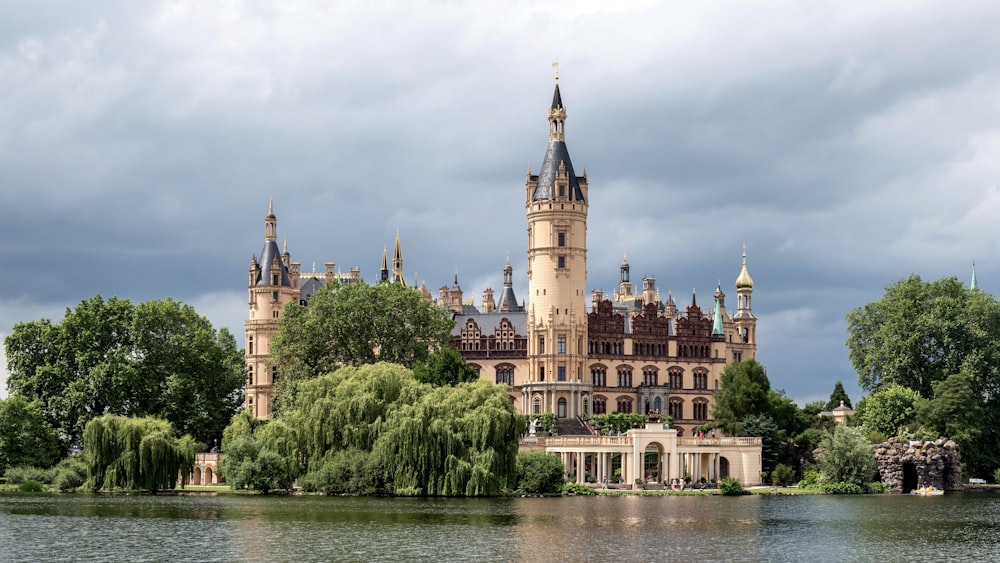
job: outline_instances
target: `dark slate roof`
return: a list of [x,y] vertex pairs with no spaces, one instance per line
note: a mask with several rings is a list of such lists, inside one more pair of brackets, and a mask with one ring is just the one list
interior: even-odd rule
[[570,192],[574,201],[584,201],[583,195],[569,155],[566,143],[560,140],[551,140],[538,175],[531,178],[538,182],[533,195],[533,201],[547,200],[554,194],[555,182],[559,169],[560,163],[564,164],[568,175]]
[[308,302],[312,295],[326,284],[325,278],[309,277],[304,279],[300,286],[300,301],[308,303]]
[[279,262],[281,271],[280,286],[291,286],[287,269],[284,265],[276,241],[267,240],[265,243],[260,255],[259,263],[260,267],[255,285],[262,286],[270,285],[270,269],[272,264],[275,259]]
[[523,311],[523,307],[519,305],[512,287],[505,287],[500,296],[497,306],[498,311],[506,305],[507,309],[512,312],[519,311]]
[[461,336],[461,330],[463,329],[468,318],[473,318],[484,335],[492,335],[495,329],[499,328],[501,322],[503,318],[507,318],[510,322],[516,334],[522,336],[527,336],[527,312],[519,311],[521,312],[506,312],[464,314],[454,316],[455,325],[451,332],[452,336]]
[[551,109],[559,110],[563,108],[563,104],[562,104],[560,92],[558,84],[555,85],[555,86],[552,104]]

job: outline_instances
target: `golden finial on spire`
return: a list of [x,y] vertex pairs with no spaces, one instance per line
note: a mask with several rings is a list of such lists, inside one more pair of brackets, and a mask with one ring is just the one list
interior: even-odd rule
[[557,85],[559,81],[559,70],[558,72],[559,62],[555,60],[552,64],[552,67],[555,68],[555,81]]

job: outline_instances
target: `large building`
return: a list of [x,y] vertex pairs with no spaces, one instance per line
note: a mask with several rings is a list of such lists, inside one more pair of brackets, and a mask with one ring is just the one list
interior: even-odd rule
[[[465,299],[456,275],[453,285],[441,287],[436,302],[454,314],[453,344],[484,379],[507,385],[511,401],[521,413],[554,413],[558,419],[571,420],[582,414],[659,411],[674,418],[674,428],[680,436],[709,421],[714,391],[719,388],[721,372],[727,363],[756,357],[756,320],[751,307],[753,283],[747,270],[745,250],[736,282],[737,308],[733,315],[726,311],[725,296],[719,283],[708,311],[702,311],[693,292],[688,306],[679,309],[672,295],[662,301],[653,278],[643,278],[641,292],[634,291],[627,259],[619,266],[620,283],[610,299],[601,290],[587,292],[587,222],[590,201],[588,175],[577,176],[565,140],[566,109],[563,105],[557,77],[548,117],[548,146],[537,175],[529,171],[525,185],[529,296],[519,304],[513,288],[513,270],[508,261],[503,270],[503,289],[496,299],[491,288],[484,292],[481,309]],[[271,339],[277,332],[281,312],[288,301],[306,302],[316,287],[335,278],[348,283],[360,280],[360,270],[340,274],[330,262],[323,273],[302,274],[300,265],[277,247],[277,221],[271,207],[265,221],[265,243],[259,257],[252,258],[249,274],[249,318],[246,322],[247,406],[260,419],[270,415],[275,369],[268,365]],[[380,281],[406,284],[402,269],[402,254],[397,233],[391,271],[387,251],[383,252]],[[420,288],[427,299],[432,298],[425,286]]]

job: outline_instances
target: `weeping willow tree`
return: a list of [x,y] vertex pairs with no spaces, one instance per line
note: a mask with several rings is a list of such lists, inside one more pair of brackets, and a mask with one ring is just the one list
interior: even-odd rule
[[479,381],[451,387],[440,387],[423,396],[418,403],[404,406],[392,414],[375,447],[375,452],[382,462],[398,494],[458,496],[497,495],[512,484],[515,476],[518,445],[517,438],[524,430],[523,418],[517,416],[503,388],[485,381]]
[[295,408],[284,413],[281,420],[284,427],[261,439],[292,463],[299,463],[305,474],[301,481],[311,487],[331,493],[477,496],[498,494],[513,481],[517,452],[517,437],[524,429],[524,420],[515,413],[503,388],[486,382],[436,388],[418,382],[408,368],[394,364],[382,363],[344,368],[300,385]]
[[84,459],[87,464],[89,477],[86,487],[94,491],[119,489],[155,492],[176,487],[179,475],[188,475],[193,468],[196,448],[194,439],[187,435],[178,437],[172,425],[165,420],[152,418],[136,418],[112,415],[91,419],[84,428]]
[[289,428],[280,420],[263,421],[255,419],[247,409],[233,417],[231,422],[224,432],[222,448],[225,453],[218,469],[232,489],[253,489],[265,494],[273,490],[289,490],[298,473],[298,468],[295,442],[285,439],[291,434]]

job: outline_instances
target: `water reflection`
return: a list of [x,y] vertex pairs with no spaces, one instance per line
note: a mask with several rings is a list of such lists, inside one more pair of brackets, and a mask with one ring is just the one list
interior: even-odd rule
[[842,561],[967,559],[988,560],[1000,551],[1000,496],[993,493],[970,493],[929,498],[902,496],[852,497],[805,496],[801,497],[601,497],[473,499],[412,499],[327,497],[0,495],[0,547],[5,561],[102,559],[106,560],[265,561],[365,560],[600,561],[627,559],[631,561],[695,560],[708,561],[799,561],[819,553],[832,554]]

